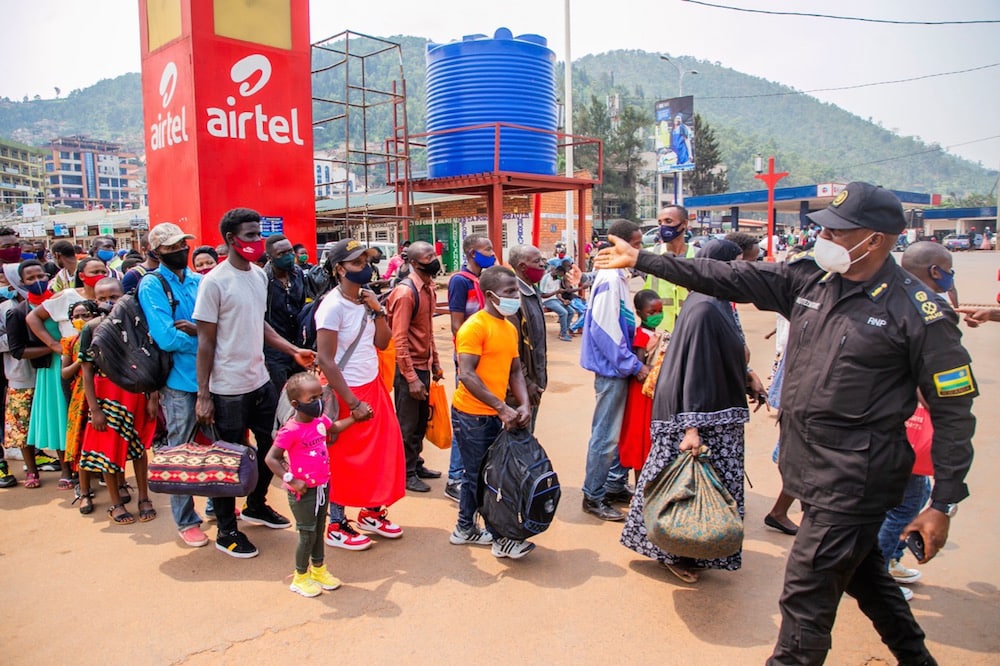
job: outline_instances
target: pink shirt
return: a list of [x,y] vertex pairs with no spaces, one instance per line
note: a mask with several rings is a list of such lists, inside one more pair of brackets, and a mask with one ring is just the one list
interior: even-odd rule
[[286,451],[289,465],[289,470],[296,479],[303,480],[309,488],[326,485],[330,479],[329,459],[327,445],[327,432],[332,423],[328,417],[324,415],[307,423],[300,422],[293,418],[288,421],[279,430],[272,444]]

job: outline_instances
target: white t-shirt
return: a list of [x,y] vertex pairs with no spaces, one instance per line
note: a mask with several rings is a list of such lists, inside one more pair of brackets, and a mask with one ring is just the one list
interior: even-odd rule
[[367,317],[366,306],[346,300],[338,288],[329,292],[317,308],[315,316],[316,328],[338,332],[338,343],[335,361],[338,362],[357,337],[363,321],[366,321],[360,340],[342,373],[346,384],[350,387],[362,386],[374,380],[378,374],[378,359],[374,344],[375,325],[373,320]]
[[69,288],[56,293],[55,295],[43,302],[42,306],[48,313],[51,319],[57,322],[62,337],[71,337],[78,334],[69,318],[69,308],[70,306],[86,299],[77,292],[75,288]]
[[228,396],[243,395],[257,390],[269,381],[263,354],[267,279],[263,270],[251,263],[249,271],[237,270],[229,261],[223,261],[201,280],[193,313],[194,320],[217,324],[216,348],[209,386],[211,393]]

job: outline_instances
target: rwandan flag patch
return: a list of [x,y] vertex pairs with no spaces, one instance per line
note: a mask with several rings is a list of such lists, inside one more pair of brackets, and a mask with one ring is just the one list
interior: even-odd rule
[[933,377],[938,397],[953,397],[965,395],[976,392],[974,381],[969,365],[965,365],[958,368],[934,374]]

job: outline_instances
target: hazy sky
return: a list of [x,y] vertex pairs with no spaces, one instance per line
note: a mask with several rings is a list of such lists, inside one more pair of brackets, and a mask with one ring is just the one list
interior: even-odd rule
[[[636,49],[701,58],[803,90],[907,78],[1000,63],[1000,24],[937,26],[893,25],[801,17],[764,16],[711,8],[677,0],[572,0],[572,57],[618,49]],[[54,96],[54,85],[65,93],[126,72],[140,71],[137,0],[0,0],[6,29],[0,44],[0,97]],[[955,146],[1000,134],[1000,66],[976,72],[900,84],[814,94],[862,117],[879,121],[887,128],[948,147],[957,154],[996,169],[1000,163],[1000,138]],[[545,35],[561,61],[565,56],[564,0],[508,0],[491,3],[470,3],[466,0],[311,0],[312,37],[317,41],[347,29],[375,35],[408,34],[443,42],[505,26],[517,34],[530,32]],[[720,4],[770,10],[801,11],[872,18],[939,21],[944,20],[1000,19],[1000,3],[995,0],[839,0],[713,0]]]

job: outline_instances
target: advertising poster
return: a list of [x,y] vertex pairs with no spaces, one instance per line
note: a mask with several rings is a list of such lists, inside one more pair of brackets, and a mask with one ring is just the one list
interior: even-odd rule
[[655,144],[657,156],[657,172],[662,173],[671,173],[694,170],[695,164],[693,95],[656,101],[654,115],[656,124],[655,137]]

